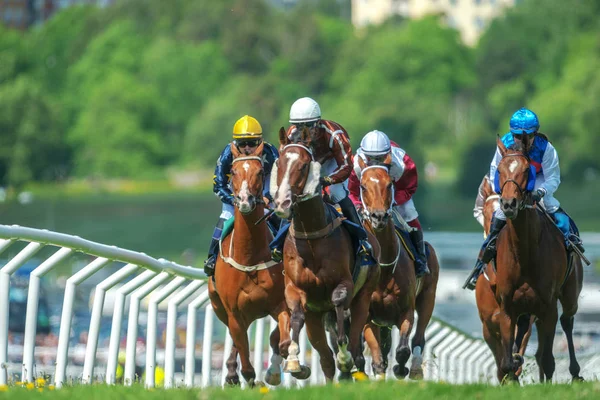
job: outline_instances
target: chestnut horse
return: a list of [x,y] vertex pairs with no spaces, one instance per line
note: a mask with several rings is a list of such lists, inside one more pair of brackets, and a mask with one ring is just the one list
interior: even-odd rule
[[[299,144],[290,143],[282,127],[279,132],[280,142],[280,156],[276,165],[277,173],[272,172],[271,191],[276,206],[275,211],[281,218],[292,219],[289,233],[286,238],[283,251],[283,258],[286,282],[285,296],[291,315],[292,342],[289,347],[289,355],[284,365],[284,372],[289,372],[298,379],[307,379],[311,370],[306,366],[301,366],[297,357],[300,331],[305,323],[309,340],[320,356],[320,362],[327,381],[331,383],[335,374],[335,365],[332,351],[327,342],[325,327],[332,320],[336,320],[337,354],[337,366],[342,373],[339,378],[349,378],[351,370],[355,363],[364,365],[360,340],[362,330],[367,320],[371,296],[379,278],[379,268],[377,264],[360,267],[360,275],[363,284],[353,282],[355,259],[351,236],[337,213],[331,212],[331,207],[324,202],[320,185],[320,164],[314,160],[310,145],[310,135],[306,128],[301,132]],[[346,313],[350,309],[349,339],[345,329]],[[378,249],[375,238],[371,235],[369,239],[377,254]]]
[[[580,367],[576,359],[572,336],[574,316],[578,308],[578,298],[582,288],[583,270],[580,258],[567,252],[562,234],[554,223],[546,218],[533,206],[528,205],[531,197],[526,188],[531,176],[529,158],[520,150],[508,150],[498,137],[497,146],[503,158],[498,166],[500,196],[500,206],[507,218],[507,223],[498,236],[496,264],[496,298],[499,305],[498,318],[503,354],[500,371],[510,379],[515,379],[515,373],[519,366],[519,360],[514,358],[512,353],[515,340],[515,327],[518,317],[524,314],[535,315],[538,338],[538,349],[535,356],[539,369],[540,381],[550,381],[555,369],[553,346],[558,315],[557,301],[561,302],[563,312],[560,321],[567,338],[570,360],[569,370],[574,381],[583,379],[579,376]],[[527,135],[523,135],[524,148],[527,148]]]
[[[476,302],[482,324],[483,336],[495,359],[497,367],[498,380],[502,382],[504,378],[504,374],[501,369],[501,364],[503,352],[500,334],[500,324],[498,320],[500,313],[500,308],[495,296],[496,282],[496,273],[492,263],[489,263],[482,274],[478,278],[475,290],[476,298]],[[532,327],[535,317],[531,316],[523,315],[518,318],[515,336],[515,345],[513,349],[514,355],[521,365],[515,373],[516,377],[519,377],[522,371],[522,365],[527,345],[532,331]],[[500,195],[496,194],[489,180],[485,179],[483,196],[485,200],[483,208],[484,226],[484,233],[486,237],[489,234],[490,224],[494,212],[499,206]]]
[[[361,178],[361,199],[363,203],[364,227],[376,236],[381,248],[380,262],[381,274],[377,288],[371,297],[370,318],[364,330],[365,339],[371,351],[373,371],[377,379],[384,379],[387,366],[388,354],[391,348],[391,326],[397,326],[400,332],[400,339],[395,357],[398,364],[392,369],[397,378],[404,378],[407,374],[412,379],[419,379],[423,378],[422,361],[422,353],[425,343],[424,333],[433,312],[439,272],[439,265],[435,251],[430,244],[426,243],[429,249],[428,262],[430,274],[416,280],[414,262],[403,248],[391,216],[392,212],[394,190],[393,183],[386,166],[366,166],[359,157],[359,165],[362,171]],[[413,328],[415,309],[418,315],[416,331],[411,343],[413,358],[410,370],[405,366],[411,354],[411,350],[408,345],[410,335]],[[384,164],[391,164],[391,153],[389,159]]]
[[228,371],[226,379],[227,384],[239,384],[239,378],[237,374],[237,357],[239,353],[242,366],[241,373],[250,386],[254,386],[256,377],[254,369],[250,361],[250,351],[247,330],[252,322],[269,314],[278,322],[278,327],[270,334],[270,344],[273,351],[271,365],[266,374],[265,381],[272,385],[279,385],[281,378],[281,363],[287,355],[287,343],[289,343],[289,325],[290,317],[284,295],[284,287],[283,264],[272,261],[268,244],[273,237],[265,223],[255,224],[264,215],[263,184],[262,143],[251,156],[243,156],[233,143],[231,148],[234,158],[231,170],[231,179],[235,206],[233,231],[222,242],[215,270],[214,281],[209,278],[209,296],[216,315],[228,328],[234,344],[227,362]]

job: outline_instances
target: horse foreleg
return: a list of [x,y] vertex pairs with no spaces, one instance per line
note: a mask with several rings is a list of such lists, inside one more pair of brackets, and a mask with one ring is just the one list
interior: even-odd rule
[[502,383],[506,378],[512,381],[517,379],[515,374],[519,366],[515,362],[513,356],[513,351],[515,328],[515,323],[511,317],[503,310],[497,315],[499,325],[502,347],[502,354],[501,369]]
[[532,317],[528,314],[524,314],[519,316],[517,320],[515,338],[515,343],[513,349],[514,356],[519,365],[517,370],[515,373],[517,377],[521,375],[522,371],[522,367],[524,362],[524,355],[528,339],[531,334],[530,329]]
[[285,291],[285,296],[287,305],[291,312],[290,328],[292,332],[291,342],[288,347],[288,354],[284,363],[284,372],[293,373],[298,373],[302,371],[298,357],[299,351],[299,340],[300,332],[304,324],[305,317],[301,301],[301,296],[298,290],[290,284],[287,284]]
[[406,365],[407,362],[410,357],[411,352],[408,344],[410,335],[414,321],[414,311],[411,309],[405,313],[398,323],[398,327],[400,332],[400,338],[398,346],[396,350],[396,360],[398,364],[394,366],[393,371],[397,378],[401,379],[408,375],[409,371]]
[[422,356],[425,344],[425,331],[430,321],[433,312],[435,301],[436,285],[431,285],[421,292],[416,301],[416,310],[418,317],[415,334],[411,344],[413,358],[411,364],[409,376],[410,379],[423,379],[423,370],[422,366],[423,360],[423,356]]
[[538,335],[538,350],[536,353],[536,361],[537,361],[540,373],[540,382],[551,381],[555,368],[555,362],[553,354],[553,345],[555,334],[556,324],[558,319],[557,308],[552,308],[544,315],[543,319],[538,320],[536,323]]
[[[344,310],[348,308],[348,303],[351,301],[352,283],[342,282],[336,287],[332,293],[332,302],[335,308],[338,336],[337,341],[339,349],[337,356],[338,369],[343,373],[349,373],[354,365],[352,354],[348,350],[349,341],[345,331],[345,314]],[[364,326],[364,322],[366,322],[366,318],[363,318],[363,322],[358,333],[360,336],[360,332]],[[367,300],[367,311],[369,303]],[[352,321],[352,325],[354,325],[354,321]]]
[[380,345],[381,341],[380,331],[380,327],[376,325],[372,322],[368,322],[364,329],[364,338],[370,350],[372,358],[372,366],[374,375],[376,380],[385,380],[385,372],[387,364],[384,361]]
[[281,365],[283,361],[288,355],[288,351],[291,341],[289,332],[290,330],[290,316],[286,305],[283,304],[278,311],[273,313],[273,318],[278,320],[278,324],[272,332],[270,336],[270,344],[273,354],[270,361],[270,365],[266,372],[265,378],[265,382],[275,387],[281,383]]
[[235,344],[231,347],[231,351],[226,363],[227,369],[228,371],[224,382],[228,385],[240,385],[239,377],[237,373],[237,369],[238,365],[237,362],[238,351]]
[[[372,293],[372,289],[365,287],[363,287],[352,300],[351,307],[350,335],[349,338],[349,349],[356,367],[358,371],[364,374],[365,366],[365,361],[362,349],[363,348],[361,335],[367,323],[369,314],[370,301]],[[360,377],[354,376],[358,379]]]
[[307,311],[305,316],[307,333],[308,338],[314,350],[318,351],[320,358],[320,363],[324,374],[328,383],[332,382],[335,375],[335,364],[333,356],[333,353],[328,344],[324,326],[322,322],[323,317],[322,313],[318,313]]
[[256,375],[250,360],[250,352],[247,331],[247,326],[234,317],[230,317],[228,325],[231,337],[239,354],[242,368],[241,369],[242,375],[250,387],[254,387]]

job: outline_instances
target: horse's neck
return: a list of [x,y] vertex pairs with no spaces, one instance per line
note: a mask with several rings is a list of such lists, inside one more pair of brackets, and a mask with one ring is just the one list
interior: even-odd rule
[[393,220],[390,217],[386,226],[383,230],[379,231],[375,231],[371,230],[375,235],[380,245],[381,249],[380,262],[384,264],[388,264],[393,262],[398,256],[399,252],[399,241],[396,236]]
[[293,218],[294,230],[301,232],[314,232],[324,228],[328,223],[327,219],[326,206],[323,200],[322,196],[316,196],[311,199],[298,203],[296,211]]
[[258,204],[252,213],[243,215],[236,206],[235,211],[233,242],[233,254],[229,254],[236,262],[246,265],[252,265],[269,260],[269,252],[267,232],[267,223],[264,221],[257,225],[254,224],[264,215],[264,205]]
[[507,226],[509,230],[509,238],[512,248],[517,250],[517,257],[521,260],[528,259],[535,249],[537,249],[539,240],[539,234],[541,222],[536,210],[532,208],[527,208],[520,211],[518,217],[513,220],[507,219]]

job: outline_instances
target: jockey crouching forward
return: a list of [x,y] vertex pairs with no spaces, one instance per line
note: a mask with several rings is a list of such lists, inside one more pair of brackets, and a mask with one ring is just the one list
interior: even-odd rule
[[[352,151],[348,134],[344,128],[336,122],[321,119],[321,111],[317,102],[311,98],[306,97],[296,100],[291,107],[289,121],[292,125],[287,129],[287,136],[292,142],[296,142],[295,138],[305,127],[309,130],[311,137],[311,149],[315,161],[321,164],[321,174],[320,183],[323,188],[329,187],[329,195],[332,202],[339,204],[344,216],[363,230],[359,216],[352,202],[348,197],[348,185],[347,180],[352,170]],[[279,233],[271,244],[273,260],[281,261],[283,247],[287,230],[283,226]],[[359,255],[371,257],[371,246],[367,240],[363,238],[360,242]],[[366,231],[363,235],[366,239]]]
[[[563,234],[568,251],[570,250],[568,242],[573,243],[583,254],[584,250],[580,238],[571,231],[571,221],[569,217],[562,209],[559,202],[553,195],[561,183],[560,175],[559,158],[556,150],[544,134],[538,132],[540,124],[537,116],[532,110],[522,108],[513,114],[510,121],[510,132],[504,135],[501,140],[508,150],[522,145],[523,134],[528,136],[528,148],[524,150],[530,159],[530,164],[535,167],[535,182],[532,193],[532,200],[536,203],[541,203],[547,211],[553,218]],[[506,224],[506,217],[502,209],[498,207],[494,212],[490,227],[489,235],[484,242],[476,264],[465,287],[471,290],[475,288],[476,282],[485,265],[496,257],[496,241],[499,233]],[[497,168],[502,158],[500,150],[496,149],[495,155],[491,163],[489,177],[494,183],[496,194],[501,192],[498,183]]]
[[[214,275],[216,258],[219,246],[219,241],[225,221],[234,215],[234,199],[230,184],[231,170],[233,159],[231,144],[227,144],[218,159],[214,175],[213,190],[222,202],[222,212],[213,233],[208,256],[204,263],[204,272],[209,276]],[[233,143],[243,155],[251,155],[262,142],[262,127],[256,119],[247,115],[236,121],[233,130]],[[272,199],[269,193],[270,175],[273,166],[278,156],[277,148],[265,141],[262,155],[264,172],[263,179],[263,193],[265,204],[271,203]],[[271,218],[271,222],[278,226],[274,218],[278,218],[274,214]]]
[[415,266],[415,273],[417,278],[429,273],[423,233],[412,197],[418,188],[418,176],[416,166],[412,159],[395,142],[391,141],[385,133],[376,130],[370,132],[363,138],[354,158],[354,169],[349,179],[350,199],[359,209],[364,207],[361,198],[360,189],[361,169],[358,163],[359,156],[368,166],[377,165],[382,165],[387,156],[391,153],[392,163],[389,167],[389,173],[394,183],[394,190],[392,208],[399,213],[409,226],[414,229],[408,233],[417,252]]

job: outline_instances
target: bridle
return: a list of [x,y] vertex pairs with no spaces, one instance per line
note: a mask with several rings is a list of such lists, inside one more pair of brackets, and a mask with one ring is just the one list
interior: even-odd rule
[[[371,215],[366,204],[364,200],[363,193],[363,187],[364,186],[360,185],[360,197],[363,208],[362,212],[364,217],[368,219],[371,223]],[[381,169],[385,170],[388,175],[389,171],[387,167],[380,165],[372,165],[374,166],[369,166],[362,170],[362,175],[366,171],[370,169]],[[386,212],[386,217],[389,217],[391,215],[393,203],[393,190],[391,190],[390,198],[390,205]]]
[[[261,169],[264,169],[264,165],[262,157],[257,156],[245,156],[243,157],[235,158],[232,162],[232,167],[236,162],[245,161],[251,161],[249,160],[258,161],[261,163]],[[265,204],[263,197],[261,192],[259,195],[255,196],[254,207],[247,213],[250,213],[255,210],[258,204]],[[238,198],[236,194],[234,194],[233,201],[234,206],[239,209],[239,202]]]
[[[527,189],[523,189],[519,183],[512,179],[506,179],[502,185],[500,191],[500,197],[502,197],[503,190],[506,184],[510,183],[514,184],[517,188],[519,192],[521,199],[522,199],[519,206],[519,210],[522,210],[528,206],[526,204],[529,193]],[[513,153],[504,156],[503,159],[510,157],[524,157],[529,164],[530,160],[527,155],[519,153]]]
[[[300,203],[311,199],[321,194],[320,188],[313,193],[309,193],[295,194],[292,191],[291,197],[292,195],[292,203],[290,207],[292,214],[295,207]],[[293,147],[297,147],[302,149],[309,153],[310,157],[311,157],[311,161],[315,161],[313,153],[311,149],[304,145],[295,143],[285,145],[280,153],[282,154],[289,148]]]

